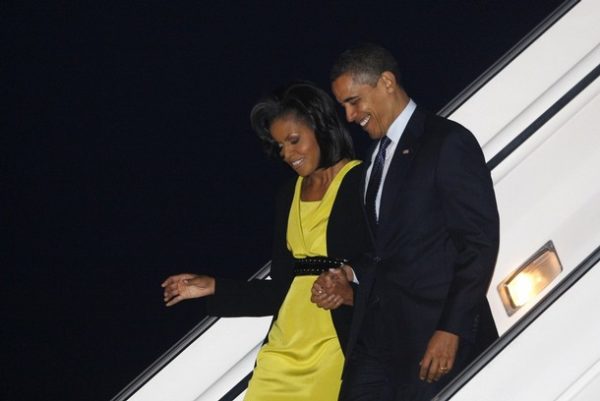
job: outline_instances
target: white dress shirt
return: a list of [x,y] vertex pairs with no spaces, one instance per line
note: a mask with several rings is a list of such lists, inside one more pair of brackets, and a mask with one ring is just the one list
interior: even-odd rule
[[[386,135],[391,140],[386,150],[386,156],[383,167],[381,183],[376,196],[376,205],[375,203],[377,219],[379,216],[379,211],[380,207],[382,190],[384,182],[397,146],[409,120],[416,109],[416,103],[411,99],[407,105],[395,120],[391,124]],[[365,188],[365,198],[373,164],[379,148],[379,145],[377,145],[371,157],[371,163],[366,173]],[[353,282],[359,285],[359,281],[353,268]]]
[[[382,191],[389,168],[397,146],[409,120],[416,108],[416,103],[411,99],[407,105],[390,126],[386,135],[391,140],[386,150],[386,154],[382,174],[381,184],[377,192],[375,205],[377,219],[379,217],[379,213]],[[366,192],[370,178],[372,167],[380,146],[378,143],[371,157],[371,163],[366,173],[365,188],[365,198],[366,196]]]

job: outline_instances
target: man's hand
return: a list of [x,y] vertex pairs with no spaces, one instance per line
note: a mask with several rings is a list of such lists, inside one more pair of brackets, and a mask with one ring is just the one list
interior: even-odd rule
[[312,289],[311,302],[324,309],[329,310],[336,309],[342,305],[353,305],[354,296],[352,288],[349,282],[347,272],[340,268],[336,269],[331,269],[327,272],[322,273],[317,279],[313,285]]
[[214,294],[215,290],[215,278],[208,276],[185,273],[184,274],[174,275],[167,278],[161,285],[164,289],[163,298],[166,306],[171,306],[176,304],[183,300],[202,297]]
[[452,369],[458,348],[460,338],[456,335],[445,331],[436,330],[429,342],[424,356],[420,363],[420,369],[419,376],[421,380],[426,380],[431,383],[438,380]]

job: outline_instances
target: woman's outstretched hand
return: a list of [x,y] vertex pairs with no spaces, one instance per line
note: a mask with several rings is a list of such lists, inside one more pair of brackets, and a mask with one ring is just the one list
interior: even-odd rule
[[214,294],[215,290],[215,279],[209,276],[184,273],[182,274],[174,275],[167,278],[161,285],[164,289],[164,301],[167,306],[171,306],[176,304],[183,300],[202,297]]

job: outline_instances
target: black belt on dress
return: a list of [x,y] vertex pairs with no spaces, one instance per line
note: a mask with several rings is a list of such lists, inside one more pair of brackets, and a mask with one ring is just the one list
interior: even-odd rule
[[331,268],[338,268],[343,265],[348,263],[348,260],[335,258],[323,257],[308,257],[301,259],[294,259],[294,275],[298,276],[303,275],[319,275],[324,272],[327,271]]

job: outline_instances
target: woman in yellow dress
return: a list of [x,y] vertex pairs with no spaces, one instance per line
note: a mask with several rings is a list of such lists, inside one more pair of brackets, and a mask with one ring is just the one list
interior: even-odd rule
[[[326,93],[312,84],[304,83],[293,85],[257,104],[251,112],[252,125],[270,155],[277,155],[297,173],[298,177],[284,185],[279,192],[276,204],[275,227],[271,271],[271,280],[236,281],[196,274],[180,274],[167,278],[163,284],[165,303],[170,306],[187,299],[207,296],[208,313],[214,316],[250,316],[273,315],[274,319],[265,342],[258,355],[255,368],[245,397],[247,401],[337,400],[344,363],[343,351],[352,313],[353,293],[331,296],[326,301],[332,310],[321,309],[311,302],[311,287],[319,274],[360,257],[371,246],[362,209],[361,194],[361,162],[352,159],[354,155],[351,138],[337,115],[334,102]],[[337,277],[351,280],[350,274],[346,275],[340,270]]]

